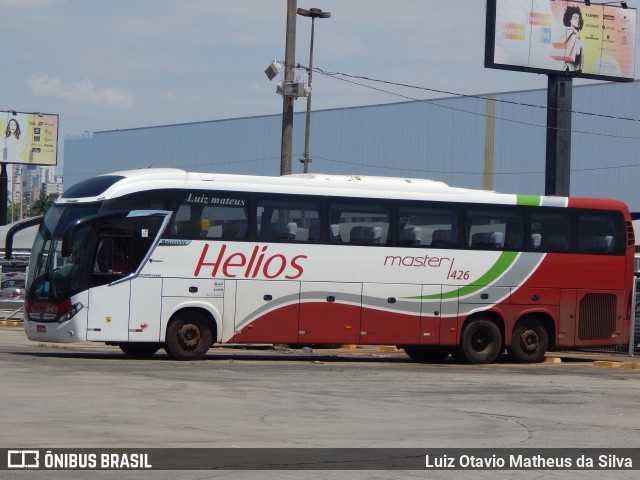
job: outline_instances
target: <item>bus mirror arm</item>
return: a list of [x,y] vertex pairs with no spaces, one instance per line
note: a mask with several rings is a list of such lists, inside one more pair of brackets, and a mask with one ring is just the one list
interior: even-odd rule
[[13,239],[16,233],[24,229],[28,228],[32,226],[41,224],[43,220],[44,216],[40,216],[32,217],[18,222],[11,227],[7,232],[5,240],[5,260],[11,260],[12,255]]
[[62,241],[61,254],[63,257],[67,257],[71,255],[74,236],[76,231],[81,228],[91,224],[103,221],[126,217],[131,212],[127,211],[113,211],[107,213],[97,214],[88,216],[78,219],[67,226],[64,232]]

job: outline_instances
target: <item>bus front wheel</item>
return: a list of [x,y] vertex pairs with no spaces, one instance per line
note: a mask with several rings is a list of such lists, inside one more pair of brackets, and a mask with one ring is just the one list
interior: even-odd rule
[[212,330],[210,324],[201,314],[193,312],[189,313],[185,312],[177,315],[170,323],[166,330],[165,348],[169,355],[179,360],[196,360],[204,357],[212,344]]
[[479,318],[469,322],[462,331],[459,352],[461,357],[470,363],[476,364],[491,363],[496,360],[502,350],[502,336],[499,327],[493,322],[485,318]]
[[527,317],[522,319],[517,325],[513,332],[511,346],[509,350],[512,357],[519,363],[538,363],[543,360],[548,347],[548,334],[545,328],[541,322],[535,318],[531,317]]

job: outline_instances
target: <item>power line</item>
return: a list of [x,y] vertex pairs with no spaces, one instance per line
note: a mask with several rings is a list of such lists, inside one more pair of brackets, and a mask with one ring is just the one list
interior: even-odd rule
[[[320,74],[334,79],[359,86],[420,103],[426,103],[436,107],[482,117],[487,117],[487,113],[480,113],[439,103],[435,100],[424,99],[420,99],[406,95],[350,80],[346,78],[341,78],[338,76],[349,76],[348,74],[338,73],[327,73],[320,69],[313,68]],[[580,130],[572,129],[571,133],[621,139],[640,140],[640,137],[625,135],[619,135]],[[550,127],[546,125],[539,124],[518,120],[494,116],[493,119],[511,123],[538,128],[549,129],[554,129],[559,131],[568,130],[557,127]],[[458,96],[489,100],[500,101],[516,104],[518,103],[504,100],[494,99],[490,99],[486,97],[462,95]],[[389,83],[399,86],[406,86],[408,85],[379,80],[368,79],[375,82]],[[616,118],[626,120],[640,121],[621,117],[610,117],[605,115],[595,114],[588,115],[601,116],[607,118]],[[547,109],[549,108],[522,103],[518,105]],[[434,90],[423,87],[414,87],[411,88],[417,88],[434,91]],[[578,113],[588,114],[583,112],[573,112]],[[356,78],[360,77],[352,76]]]
[[[490,98],[485,95],[470,95],[378,79],[369,77],[338,72],[328,72],[322,69],[314,67],[313,72],[341,81],[420,103],[427,103],[437,107],[483,117],[487,117],[486,113],[480,113],[441,104],[442,99],[420,99],[355,81],[354,79],[395,86],[439,93],[461,98],[469,98],[502,103],[525,107],[548,110],[548,107],[526,103],[494,98]],[[429,169],[413,169],[338,160],[315,155],[315,158],[334,163],[387,170],[412,172],[422,174],[484,175],[486,172],[452,171]],[[208,162],[181,166],[181,168],[208,167],[246,163],[255,163],[272,160],[277,160],[278,157],[266,157],[262,158],[217,162],[212,163]],[[577,169],[572,168],[570,172],[585,172],[640,167],[640,163]],[[572,110],[571,113],[603,118],[635,122],[640,122],[640,119],[607,115]],[[609,134],[578,130],[572,130],[573,133],[623,139],[640,140],[640,137]],[[493,117],[498,120],[539,128],[552,128],[544,125],[500,117]],[[493,172],[494,175],[512,175],[545,174],[544,170],[539,171]],[[87,172],[83,173],[71,173],[67,176],[96,175],[103,172]],[[297,63],[294,68],[308,70],[308,68]]]
[[[378,165],[365,163],[343,161],[319,156],[317,155],[313,157],[327,162],[371,168],[377,168],[385,170],[402,171],[417,173],[457,174],[464,175],[485,175],[485,172],[475,172],[450,170],[424,169],[415,169],[399,167],[397,165],[391,166]],[[631,168],[640,167],[640,163],[612,166],[595,167],[575,169],[571,168],[571,172],[580,172],[599,171],[626,168]],[[513,175],[546,174],[543,169],[538,171],[499,172],[494,171],[492,175]]]
[[[401,168],[396,165],[392,166],[381,165],[359,162],[339,160],[331,158],[315,155],[314,158],[332,163],[385,170],[400,171],[423,174],[445,174],[468,175],[485,175],[485,172],[476,172],[453,170],[423,169]],[[257,163],[272,160],[279,160],[278,156],[269,157],[231,161],[185,165],[179,168],[186,168],[206,166],[208,167],[217,166],[222,166],[246,163]],[[571,172],[580,172],[601,171],[628,168],[635,168],[640,167],[640,163],[633,163],[622,165],[571,169]],[[492,175],[512,175],[545,174],[544,170],[535,170],[533,171],[502,172],[494,171]],[[70,173],[66,176],[72,176],[99,175],[105,172],[82,172],[80,173]]]
[[[420,90],[432,92],[462,98],[468,98],[484,100],[492,100],[496,102],[545,110],[550,108],[546,106],[519,102],[503,99],[490,98],[485,95],[480,95],[464,94],[425,87],[390,81],[357,75],[353,75],[339,72],[329,72],[316,68],[312,69],[323,75],[339,80],[343,77],[362,80]],[[566,112],[588,116],[599,117],[609,119],[621,120],[640,123],[640,119],[636,118],[618,116],[575,110],[570,110],[556,109],[557,111]],[[362,85],[355,82],[349,82],[357,85]],[[393,93],[383,90],[379,90],[388,93]],[[306,68],[299,65],[298,68]]]

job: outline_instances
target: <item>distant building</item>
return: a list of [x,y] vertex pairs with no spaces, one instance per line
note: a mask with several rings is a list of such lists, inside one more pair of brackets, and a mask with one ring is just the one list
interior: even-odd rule
[[[544,194],[547,90],[540,89],[388,104],[314,111],[311,123],[310,146],[310,172],[430,178],[460,187],[493,189],[505,193]],[[175,167],[192,171],[272,175],[279,175],[282,118],[280,113],[274,115],[100,132],[65,138],[64,188],[84,179],[103,173],[134,168]],[[615,198],[625,201],[633,211],[640,211],[640,158],[637,153],[640,145],[640,81],[627,83],[598,83],[573,87],[571,171],[571,195]],[[300,173],[305,131],[305,103],[297,101],[294,122],[293,173]]]
[[54,177],[42,184],[43,188],[43,193],[48,196],[53,198],[57,198],[62,195],[63,191],[63,180],[60,176],[58,177]]
[[43,184],[49,181],[53,176],[55,166],[45,166],[18,164],[10,164],[7,169],[9,181],[8,184],[8,200],[15,205],[20,205],[21,201],[26,208],[39,198],[40,193],[43,189]]

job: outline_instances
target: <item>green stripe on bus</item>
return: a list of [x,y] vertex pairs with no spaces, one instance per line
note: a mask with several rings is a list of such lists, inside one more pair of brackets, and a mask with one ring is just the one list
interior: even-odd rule
[[530,206],[539,206],[541,203],[541,197],[536,195],[524,195],[518,194],[517,196],[516,194],[517,200],[517,205]]
[[474,285],[463,286],[455,290],[442,294],[434,294],[425,296],[407,297],[409,299],[433,300],[438,299],[444,300],[462,297],[469,295],[486,287],[503,275],[506,271],[514,262],[518,255],[518,252],[504,251],[490,269],[476,281]]

